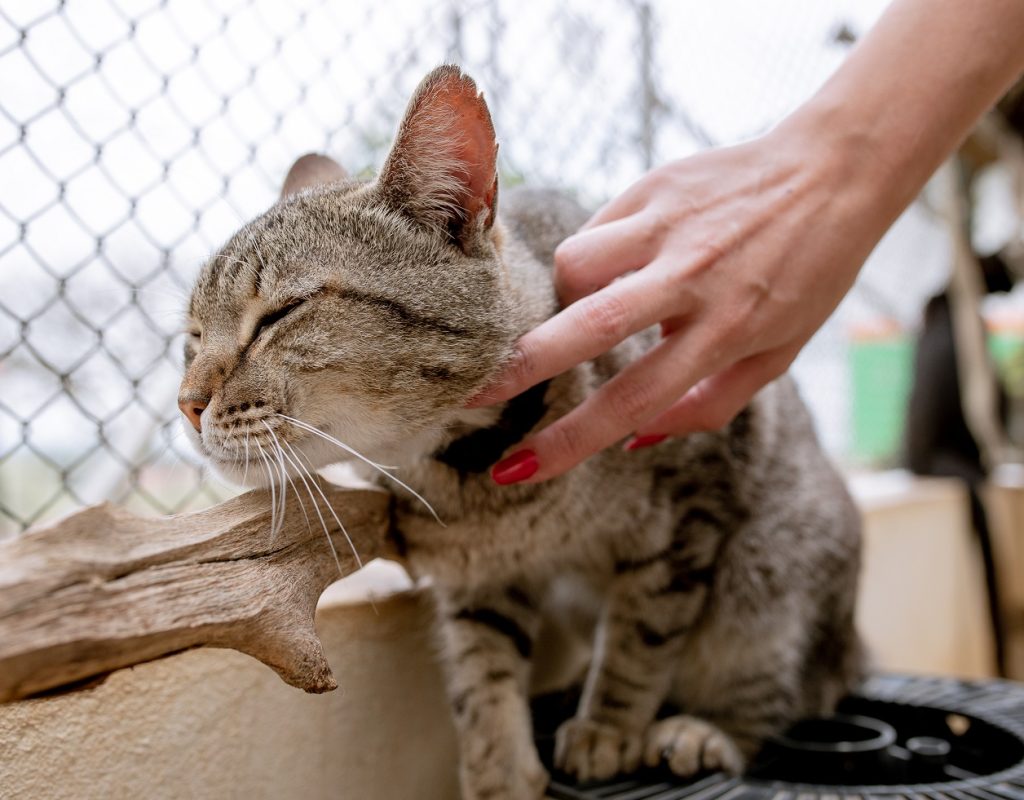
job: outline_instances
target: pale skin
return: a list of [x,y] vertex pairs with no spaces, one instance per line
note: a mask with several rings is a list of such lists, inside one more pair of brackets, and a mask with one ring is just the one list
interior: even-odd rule
[[604,448],[626,442],[626,447],[649,446],[667,437],[723,427],[770,381],[782,374],[847,293],[872,248],[979,119],[1024,71],[1024,0],[895,0],[842,66],[811,99],[767,135],[743,145],[711,151],[658,167],[598,211],[555,255],[556,282],[564,310],[521,338],[508,369],[474,401],[475,406],[500,402],[609,349],[637,331],[660,323],[661,342],[568,414],[525,441],[492,471],[497,483],[540,482],[561,474]]

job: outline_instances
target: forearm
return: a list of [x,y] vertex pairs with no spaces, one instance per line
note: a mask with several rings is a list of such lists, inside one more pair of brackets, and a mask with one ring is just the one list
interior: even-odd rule
[[871,187],[865,196],[875,223],[886,228],[913,199],[931,175],[965,137],[985,110],[994,104],[1024,70],[1024,0],[896,0],[858,45],[844,64],[809,102],[780,125],[780,132],[798,130],[823,142],[829,152],[823,156],[842,172],[837,178]]

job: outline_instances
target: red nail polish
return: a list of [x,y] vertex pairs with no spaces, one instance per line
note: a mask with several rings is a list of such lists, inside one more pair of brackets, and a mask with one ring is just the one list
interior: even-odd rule
[[655,434],[647,435],[635,437],[626,443],[624,449],[628,451],[632,451],[652,446],[660,443],[668,439],[667,435]]
[[537,472],[539,465],[536,455],[532,450],[521,450],[501,461],[492,468],[491,476],[495,483],[502,485],[513,484],[527,479]]

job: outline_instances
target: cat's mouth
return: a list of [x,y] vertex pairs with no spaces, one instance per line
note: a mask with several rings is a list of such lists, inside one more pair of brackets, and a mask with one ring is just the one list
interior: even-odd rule
[[415,490],[394,474],[399,467],[382,464],[331,433],[328,426],[318,427],[299,419],[277,412],[278,424],[272,424],[266,419],[257,420],[258,424],[232,436],[227,447],[223,445],[205,454],[217,471],[232,482],[255,488],[268,488],[284,497],[289,487],[298,493],[300,484],[312,499],[314,491],[323,495],[315,474],[323,467],[344,462],[360,464],[410,493],[440,522],[433,507]]
[[360,463],[373,470],[387,472],[396,468],[379,463],[377,453],[368,453],[351,444],[335,433],[330,425],[319,426],[281,412],[222,423],[214,419],[198,434],[186,425],[186,430],[197,449],[217,472],[232,483],[250,487],[267,487],[272,484],[283,485],[289,481],[310,479],[320,468],[343,462]]
[[324,464],[315,449],[309,446],[316,440],[312,434],[299,430],[290,430],[291,426],[275,420],[270,416],[224,426],[218,425],[204,426],[202,433],[191,437],[202,455],[219,474],[233,483],[251,487],[264,487],[272,483],[281,484],[288,480],[310,475]]

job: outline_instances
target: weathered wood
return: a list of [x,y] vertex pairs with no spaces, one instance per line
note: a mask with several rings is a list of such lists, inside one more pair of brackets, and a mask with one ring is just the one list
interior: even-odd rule
[[[107,504],[85,509],[51,526],[0,544],[0,702],[13,700],[196,646],[229,647],[248,654],[273,668],[288,683],[312,693],[337,688],[313,625],[316,603],[324,588],[338,577],[338,568],[319,517],[307,497],[302,509],[294,493],[289,499],[281,528],[272,535],[270,494],[258,489],[202,512],[159,518],[142,518]],[[374,490],[346,490],[321,482],[321,486],[364,562],[384,552],[389,526],[389,495]],[[318,506],[346,574],[358,568],[352,549],[323,499]]]

